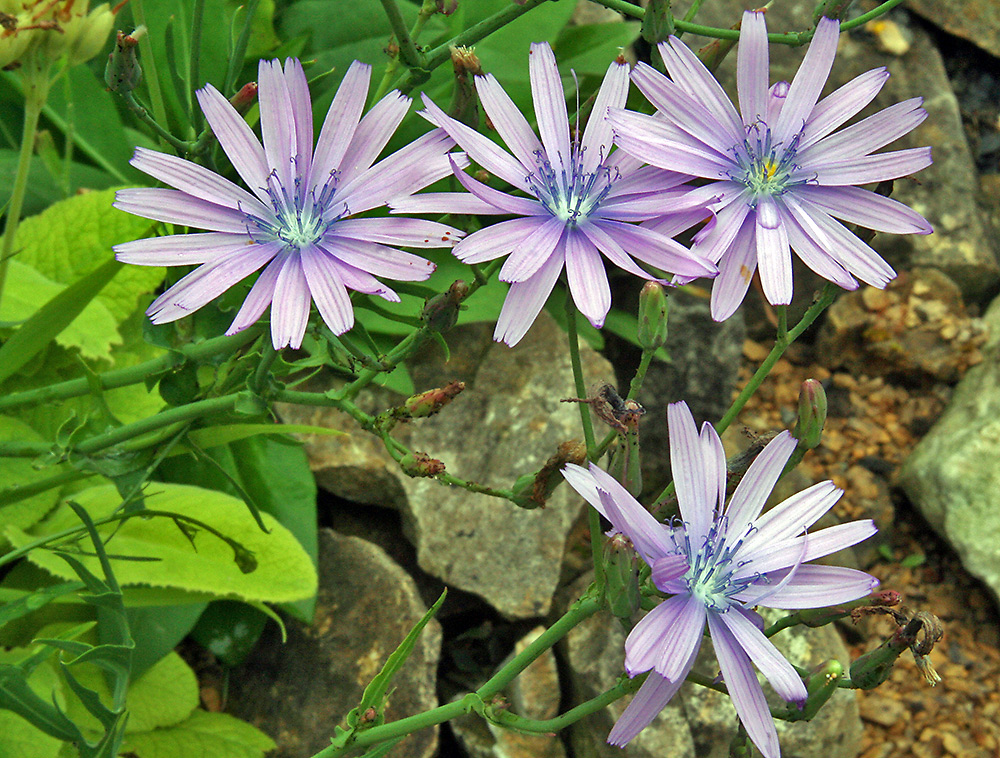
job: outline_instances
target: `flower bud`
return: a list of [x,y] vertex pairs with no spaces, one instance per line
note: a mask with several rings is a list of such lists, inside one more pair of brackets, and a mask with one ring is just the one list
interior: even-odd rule
[[638,324],[638,343],[643,350],[649,351],[658,349],[665,344],[668,332],[668,301],[664,287],[657,282],[649,281],[644,284],[639,297]]
[[256,101],[258,93],[258,86],[256,82],[249,82],[242,87],[238,92],[231,97],[229,101],[240,115],[245,115]]
[[887,680],[891,674],[895,661],[910,644],[898,634],[894,634],[877,648],[861,656],[850,665],[850,679],[856,688],[866,690],[873,689]]
[[818,446],[820,442],[827,415],[827,399],[822,385],[816,379],[807,379],[801,385],[798,404],[798,418],[795,426],[792,431],[792,435],[799,440],[799,447],[806,449],[812,449]]
[[458,0],[436,0],[436,11],[441,14],[447,16],[451,15],[458,9]]
[[479,58],[475,55],[474,48],[460,47],[451,47],[451,54],[455,83],[451,105],[448,111],[448,115],[473,129],[478,129],[479,125],[478,96],[473,83],[473,77],[482,74]]
[[801,711],[801,717],[807,721],[818,713],[820,709],[838,689],[840,680],[844,670],[843,666],[839,661],[831,659],[813,669],[806,683],[807,693],[807,699]]
[[431,298],[425,303],[421,316],[424,323],[431,329],[438,332],[445,332],[449,330],[456,324],[462,301],[468,292],[468,286],[461,280],[456,280],[447,291]]
[[661,42],[665,42],[674,32],[674,20],[670,10],[671,0],[649,0],[643,19],[641,30],[641,36],[648,43],[654,46]]
[[142,70],[138,61],[137,50],[138,41],[146,32],[145,26],[140,26],[127,36],[118,30],[114,49],[109,55],[105,70],[105,81],[109,89],[114,92],[126,93],[131,91],[141,82]]
[[93,9],[86,17],[81,16],[74,25],[75,29],[71,33],[71,38],[67,41],[66,52],[71,65],[86,62],[98,54],[103,49],[114,22],[114,14],[107,4],[103,4]]
[[415,477],[433,477],[445,470],[445,464],[439,460],[430,457],[425,453],[415,452],[406,454],[399,462],[400,467],[408,476]]
[[608,539],[604,547],[604,561],[606,584],[606,594],[611,612],[616,617],[625,620],[630,619],[638,609],[640,603],[639,578],[639,560],[630,540],[622,534],[618,533]]
[[452,381],[442,388],[435,388],[412,396],[404,402],[402,412],[398,417],[405,418],[422,418],[436,414],[465,388],[465,382]]

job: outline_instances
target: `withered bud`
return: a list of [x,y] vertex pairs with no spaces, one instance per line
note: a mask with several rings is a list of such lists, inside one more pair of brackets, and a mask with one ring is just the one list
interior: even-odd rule
[[560,472],[567,463],[582,464],[586,461],[586,447],[580,440],[572,440],[560,444],[555,454],[551,455],[539,471],[520,476],[513,487],[515,505],[527,509],[543,507],[554,490],[564,480]]
[[412,396],[405,401],[399,418],[421,418],[430,416],[435,414],[448,404],[465,389],[465,383],[460,381],[452,381],[443,387],[429,390]]
[[415,477],[433,477],[445,470],[445,465],[442,461],[432,458],[425,453],[420,452],[408,453],[400,460],[399,464],[402,469],[408,476]]
[[475,55],[474,48],[458,47],[451,47],[451,54],[455,83],[452,101],[448,111],[448,115],[473,129],[478,129],[479,123],[478,96],[473,81],[473,77],[482,73],[479,58]]

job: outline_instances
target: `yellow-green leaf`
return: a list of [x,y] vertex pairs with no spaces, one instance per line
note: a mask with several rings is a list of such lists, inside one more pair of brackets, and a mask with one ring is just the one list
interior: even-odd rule
[[[0,509],[0,530],[11,524],[24,530],[39,521],[48,513],[58,500],[59,488],[54,488]],[[29,458],[0,458],[0,493],[12,486],[23,486],[50,477],[55,473],[53,469],[36,469]],[[18,420],[5,416],[0,416],[0,440],[33,442],[43,440],[32,428]]]
[[132,752],[139,758],[177,758],[181,756],[196,756],[200,758],[263,758],[264,754],[276,746],[272,739],[251,725],[227,714],[195,710],[187,720],[173,727],[144,732],[128,734],[123,745],[123,753]]
[[[311,560],[291,532],[266,513],[261,515],[269,533],[261,532],[242,501],[224,493],[186,485],[152,483],[145,492],[146,508],[178,514],[207,523],[252,554],[257,567],[245,574],[236,563],[232,546],[203,529],[197,529],[193,545],[172,519],[161,517],[129,519],[123,526],[106,525],[98,529],[107,540],[114,531],[114,537],[108,544],[113,570],[120,584],[175,588],[249,601],[288,602],[313,596],[318,581]],[[109,516],[122,502],[113,484],[80,491],[72,498],[96,520]],[[61,507],[28,534],[11,526],[6,535],[17,548],[38,536],[73,527],[79,523],[68,507]],[[30,552],[28,559],[55,575],[66,579],[76,577],[63,560],[47,550],[37,549]],[[78,554],[78,559],[95,574],[101,571],[96,558]],[[124,556],[146,560],[123,560]]]

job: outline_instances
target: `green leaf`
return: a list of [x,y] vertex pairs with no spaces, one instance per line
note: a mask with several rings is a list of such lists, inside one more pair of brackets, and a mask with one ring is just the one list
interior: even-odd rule
[[[194,546],[169,518],[131,518],[120,526],[108,525],[98,528],[106,540],[115,532],[111,546],[115,575],[121,585],[145,584],[154,587],[169,587],[250,601],[285,602],[311,597],[316,591],[316,571],[308,555],[292,534],[267,513],[262,516],[271,533],[265,534],[256,525],[240,501],[223,493],[186,485],[154,484],[146,492],[146,507],[190,517],[208,523],[251,553],[257,564],[256,569],[245,574],[235,562],[233,547],[202,529],[195,529]],[[120,505],[121,500],[113,485],[89,488],[74,496],[74,500],[96,520],[109,515]],[[48,551],[39,549],[28,554],[30,560],[55,575],[67,579],[75,576],[61,560]],[[77,525],[76,517],[66,509],[62,508],[32,530],[39,535],[63,530]],[[16,548],[26,544],[34,537],[10,526],[6,534]],[[96,558],[80,554],[79,561],[91,570],[99,570]],[[128,556],[143,560],[125,560]]]
[[[24,215],[35,215],[65,197],[63,191],[46,171],[41,159],[33,158],[30,163],[28,184],[22,211]],[[69,169],[71,188],[103,189],[120,184],[122,180],[92,166],[71,162]],[[7,149],[0,149],[0,208],[10,200],[10,189],[13,185],[18,163],[18,151]]]
[[[241,489],[252,498],[256,507],[274,517],[293,534],[315,565],[317,560],[316,486],[304,451],[298,443],[271,437],[259,436],[233,441],[226,447],[215,447],[203,454],[217,464],[185,456],[167,459],[158,470],[158,478],[176,483],[196,483],[242,498]],[[306,622],[311,621],[315,600],[311,596],[285,607],[296,617]],[[268,425],[274,430],[282,429],[282,425]],[[232,425],[246,427],[259,425]]]
[[232,667],[240,664],[256,643],[266,624],[267,616],[251,606],[233,601],[222,600],[211,603],[201,617],[191,633],[193,639],[217,657],[225,666]]
[[[342,435],[346,433],[332,428],[295,424],[230,424],[224,425],[204,427],[192,431],[187,435],[189,439],[201,448],[207,449],[248,438],[264,435],[280,435],[298,433],[320,435]],[[179,450],[171,455],[183,454],[184,450]]]
[[8,710],[0,710],[0,755],[21,758],[57,758],[63,741],[42,732],[20,716]]
[[131,666],[131,674],[133,678],[140,676],[178,645],[196,625],[208,603],[185,603],[170,605],[131,607],[126,607],[126,617],[130,631],[135,643]]
[[[112,259],[92,271],[50,299],[9,337],[0,348],[0,382],[11,376],[34,356],[45,349],[84,309],[86,305],[105,287],[124,265]],[[111,344],[105,343],[105,353]],[[110,326],[106,323],[97,328]]]
[[[196,676],[192,670],[177,653],[172,651],[131,683],[126,698],[126,706],[129,716],[125,731],[129,734],[177,725],[187,719],[198,706],[199,694]],[[81,666],[75,668],[73,673],[81,684],[97,693],[104,704],[111,705],[111,692],[104,674],[96,666]],[[82,728],[92,731],[103,731],[98,721],[88,713],[82,704],[71,699],[67,707],[68,715]]]
[[196,756],[200,758],[262,758],[266,752],[275,748],[275,743],[265,734],[249,724],[227,714],[195,710],[187,720],[172,727],[128,735],[123,746],[124,751],[133,753],[139,758],[177,758],[181,756]]
[[[90,299],[74,304],[74,310],[59,314],[59,320],[64,326],[55,335],[56,342],[66,347],[77,347],[84,358],[99,359],[109,359],[112,345],[121,343],[116,320],[100,301]],[[53,281],[18,259],[10,260],[7,280],[0,306],[0,322],[25,322],[38,312],[41,304],[52,302],[66,287]],[[77,310],[82,303],[83,311]]]
[[360,703],[357,709],[357,713],[363,713],[369,708],[375,708],[380,714],[383,708],[386,695],[393,676],[403,665],[411,654],[419,636],[428,622],[436,615],[447,595],[446,588],[438,599],[410,631],[396,649],[389,657],[380,672],[369,684],[365,689]]
[[[57,502],[59,494],[58,488],[54,488],[0,509],[0,531],[8,525],[13,525],[22,529],[26,529],[42,519]],[[16,458],[0,458],[0,492],[19,485],[25,485],[48,478],[54,473],[52,469],[37,470],[30,459]],[[0,416],[0,440],[33,441],[43,440],[32,428],[17,420],[6,416]]]
[[[114,190],[106,190],[75,196],[55,204],[40,214],[24,219],[18,228],[15,245],[19,251],[18,260],[34,268],[54,281],[65,284],[76,281],[112,259],[111,247],[116,244],[137,239],[147,234],[153,223],[113,208]],[[135,311],[139,298],[154,289],[163,279],[164,270],[159,267],[126,266],[97,298],[120,324]]]
[[[275,32],[274,26],[275,4],[274,0],[262,0],[258,4],[251,22],[251,29],[245,57],[249,59],[261,57],[278,46],[281,42]],[[227,0],[226,6],[229,13],[234,16],[236,29],[241,28],[245,18],[245,4],[236,0]]]

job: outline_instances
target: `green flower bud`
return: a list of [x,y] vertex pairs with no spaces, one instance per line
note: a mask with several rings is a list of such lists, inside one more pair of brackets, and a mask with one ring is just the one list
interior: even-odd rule
[[77,17],[72,25],[72,31],[67,30],[69,37],[66,46],[66,52],[70,65],[86,62],[101,52],[105,45],[114,22],[114,14],[107,4],[103,4],[92,10],[88,15]]
[[456,280],[447,291],[431,298],[425,303],[421,316],[425,324],[435,331],[443,333],[449,330],[456,324],[462,301],[468,293],[468,287],[463,280]]
[[257,99],[258,93],[258,86],[256,82],[249,82],[242,87],[239,91],[230,98],[230,102],[240,115],[245,115]]
[[827,399],[822,385],[816,379],[807,379],[801,385],[798,404],[798,418],[791,434],[798,440],[801,448],[812,449],[818,446],[820,442],[827,415]]
[[109,89],[114,92],[126,93],[131,91],[141,82],[142,70],[138,60],[137,47],[139,39],[145,34],[146,30],[145,26],[140,26],[129,35],[124,34],[118,30],[115,48],[109,55],[105,70],[105,82]]
[[640,602],[639,579],[639,560],[630,540],[621,533],[613,535],[604,545],[604,560],[606,583],[606,594],[612,615],[627,621],[638,610]]
[[666,342],[668,330],[668,300],[663,286],[656,282],[649,281],[643,286],[639,298],[638,325],[638,344],[645,350],[654,350],[663,346]]
[[855,687],[865,690],[873,689],[887,680],[891,674],[893,666],[896,660],[909,645],[906,641],[897,634],[891,637],[876,649],[859,657],[850,665],[850,678]]
[[802,711],[802,718],[808,720],[817,714],[820,709],[830,698],[837,691],[844,668],[839,661],[832,659],[816,667],[810,675],[806,683],[808,696]]

